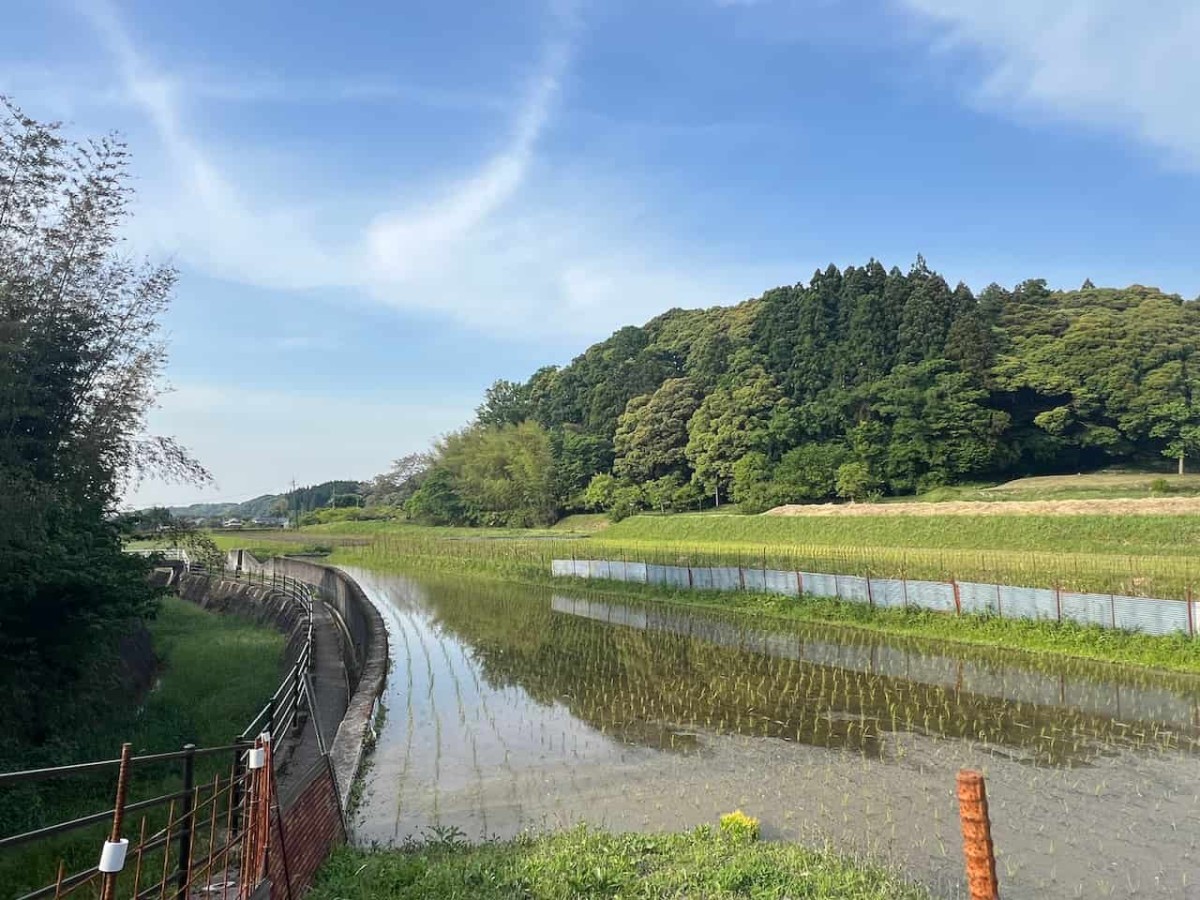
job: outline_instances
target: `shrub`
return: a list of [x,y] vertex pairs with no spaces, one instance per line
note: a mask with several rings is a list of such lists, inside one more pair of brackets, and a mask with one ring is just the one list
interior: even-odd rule
[[674,492],[672,499],[673,508],[680,511],[693,509],[698,510],[702,507],[706,494],[695,482],[688,481]]
[[758,840],[760,832],[760,824],[758,819],[747,815],[740,810],[735,811],[721,816],[719,821],[722,834],[737,841],[750,842]]
[[770,491],[771,465],[766,455],[757,451],[751,451],[743,456],[734,463],[732,469],[733,476],[731,490],[732,498],[736,503],[762,505],[766,503],[765,498]]
[[645,509],[645,500],[644,493],[641,487],[636,485],[625,485],[615,489],[609,510],[609,516],[612,522],[618,522]]
[[405,512],[418,522],[434,525],[461,525],[468,524],[470,520],[468,509],[457,491],[453,478],[447,470],[437,467],[431,472],[422,485],[405,504]]
[[599,473],[593,477],[581,495],[581,500],[584,508],[593,511],[607,510],[611,508],[618,485],[617,479],[609,473]]
[[774,479],[781,502],[807,502],[824,500],[836,494],[838,468],[845,463],[848,452],[845,447],[839,444],[806,443],[796,447],[784,454],[774,472]]
[[878,486],[866,462],[855,461],[845,463],[838,468],[836,480],[837,488],[837,494],[844,499],[860,500],[866,499],[869,493]]

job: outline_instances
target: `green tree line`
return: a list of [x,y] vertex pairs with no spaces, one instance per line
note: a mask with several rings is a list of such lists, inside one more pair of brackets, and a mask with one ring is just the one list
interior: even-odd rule
[[176,280],[173,269],[128,259],[119,242],[130,199],[127,152],[120,140],[110,137],[84,142],[68,141],[56,125],[38,122],[0,96],[0,758],[8,746],[67,740],[59,731],[83,726],[72,714],[72,694],[90,675],[111,683],[116,643],[155,611],[156,591],[148,584],[148,561],[124,553],[115,512],[124,487],[148,471],[202,481],[206,474],[174,441],[146,435],[146,415],[157,397],[165,350],[157,324]]
[[620,516],[642,509],[682,509],[734,501],[750,511],[786,503],[913,493],[962,480],[1014,474],[1078,471],[1116,463],[1174,460],[1180,470],[1200,449],[1200,416],[1195,399],[1200,371],[1200,307],[1177,296],[1144,286],[1052,290],[1038,278],[1007,289],[993,283],[976,296],[964,283],[952,286],[920,257],[906,272],[871,259],[865,266],[818,270],[808,282],[776,288],[735,306],[696,310],[672,309],[639,327],[625,326],[563,367],[545,366],[524,382],[497,381],[489,388],[473,423],[444,439],[390,481],[391,495],[416,519],[433,523],[517,525],[548,524],[567,511],[603,509]]

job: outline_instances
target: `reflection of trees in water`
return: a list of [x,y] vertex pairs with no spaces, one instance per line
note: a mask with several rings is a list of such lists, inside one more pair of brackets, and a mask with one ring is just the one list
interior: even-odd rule
[[[435,622],[466,645],[492,687],[517,686],[540,704],[563,704],[578,718],[620,741],[657,748],[686,750],[701,746],[704,731],[768,737],[880,757],[892,755],[896,743],[888,735],[911,732],[975,742],[1017,759],[1044,765],[1080,764],[1105,754],[1145,744],[1175,746],[1178,736],[1152,726],[1140,729],[1073,708],[1005,700],[936,685],[718,645],[681,634],[623,627],[552,611],[546,594],[517,586],[429,582],[428,608]],[[841,642],[867,644],[867,637],[839,632]],[[831,633],[821,629],[821,640],[830,641]]]

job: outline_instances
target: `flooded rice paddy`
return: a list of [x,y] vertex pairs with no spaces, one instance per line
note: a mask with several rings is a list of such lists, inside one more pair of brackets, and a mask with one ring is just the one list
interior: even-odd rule
[[388,622],[392,666],[385,696],[387,710],[354,829],[359,843],[396,844],[438,828],[457,829],[473,841],[584,822],[621,830],[676,830],[710,822],[737,807],[762,820],[764,837],[823,844],[898,866],[942,897],[966,896],[953,778],[961,766],[981,767],[987,777],[1003,896],[1200,898],[1200,679],[889,638],[844,630],[739,619],[658,604],[644,605],[578,592],[439,578],[412,578],[351,569]]

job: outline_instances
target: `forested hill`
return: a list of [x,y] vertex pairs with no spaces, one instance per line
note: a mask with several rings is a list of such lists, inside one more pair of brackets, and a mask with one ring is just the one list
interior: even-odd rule
[[1142,286],[1052,291],[1039,279],[1008,289],[992,284],[976,297],[963,283],[953,288],[920,258],[907,273],[872,261],[862,267],[818,271],[808,283],[778,288],[736,306],[697,310],[674,309],[639,327],[623,328],[567,365],[540,369],[525,383],[497,382],[489,389],[475,423],[443,440],[410,484],[420,488],[408,503],[411,515],[433,521],[544,523],[567,509],[677,507],[734,499],[754,509],[779,503],[909,492],[968,478],[1005,473],[1073,471],[1121,461],[1179,459],[1199,453],[1200,307],[1173,295]]
[[283,494],[266,494],[241,502],[194,503],[187,506],[168,507],[167,511],[176,518],[197,519],[236,517],[247,519],[268,516],[282,516],[294,512],[302,513],[336,504],[340,506],[354,505],[359,502],[360,482],[349,480],[334,480],[311,486],[305,486]]

